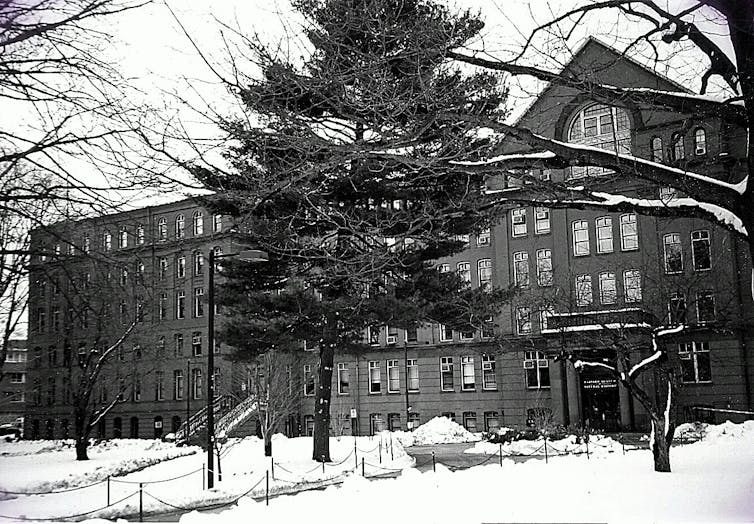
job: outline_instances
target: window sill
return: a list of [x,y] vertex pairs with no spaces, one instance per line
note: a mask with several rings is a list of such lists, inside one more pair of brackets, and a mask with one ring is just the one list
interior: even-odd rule
[[482,388],[482,391],[498,391],[498,388],[496,387],[492,388]]
[[477,391],[475,387],[474,389],[462,389],[461,392],[464,393],[475,393]]
[[527,390],[533,390],[531,391],[547,389],[548,391],[550,388],[550,386],[527,386]]
[[453,389],[441,389],[441,393],[453,393],[456,391]]
[[682,381],[683,386],[684,385],[697,385],[702,386],[709,385],[713,385],[713,381],[709,380],[711,381],[692,381],[688,382],[686,381]]
[[401,391],[399,390],[395,391],[388,391],[387,394],[390,395],[400,395]]

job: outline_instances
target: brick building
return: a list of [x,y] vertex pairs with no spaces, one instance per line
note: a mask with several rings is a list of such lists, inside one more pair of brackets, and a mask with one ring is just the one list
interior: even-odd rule
[[26,340],[11,339],[6,354],[3,370],[4,377],[0,387],[2,394],[0,398],[0,424],[16,424],[19,418],[24,416],[26,402],[27,364],[27,349]]
[[[542,413],[550,413],[555,424],[590,426],[606,430],[645,427],[647,417],[616,381],[592,369],[578,372],[570,362],[555,358],[564,348],[610,359],[609,330],[626,330],[637,337],[637,356],[649,349],[648,328],[680,319],[694,327],[671,341],[682,384],[680,404],[687,419],[714,416],[716,409],[723,419],[752,409],[754,310],[750,289],[751,262],[746,245],[730,231],[698,219],[652,217],[629,212],[514,207],[489,231],[469,238],[466,251],[438,263],[441,271],[457,271],[474,286],[517,284],[523,291],[487,328],[473,333],[455,333],[435,324],[409,332],[389,326],[375,326],[364,335],[375,350],[361,355],[336,354],[332,409],[332,432],[365,434],[382,428],[399,429],[445,413],[474,431],[499,426],[523,426]],[[59,238],[35,236],[53,255],[32,268],[29,343],[33,356],[28,387],[27,434],[34,436],[64,436],[67,418],[64,394],[57,395],[73,357],[58,359],[53,355],[67,347],[90,348],[97,334],[64,316],[63,297],[75,299],[75,289],[65,294],[61,274],[81,273],[79,252],[90,251],[139,277],[124,308],[135,307],[142,349],[118,361],[132,369],[130,393],[101,424],[101,436],[156,436],[176,429],[189,413],[199,408],[206,365],[205,258],[211,248],[232,252],[228,222],[188,200],[63,226]],[[732,183],[743,178],[744,132],[717,120],[626,105],[606,106],[571,88],[550,86],[520,118],[521,125],[552,138],[610,149],[688,169]],[[590,73],[604,83],[680,91],[677,85],[594,40],[587,41],[567,67]],[[559,182],[591,177],[641,198],[670,200],[683,195],[593,167],[527,173]],[[293,366],[302,383],[299,409],[286,424],[287,433],[312,432],[317,368],[316,348],[305,348]],[[243,370],[224,359],[216,358],[217,394],[231,399],[244,397],[247,385]],[[491,186],[513,188],[521,180],[502,178],[490,181]],[[228,350],[218,345],[221,357]]]

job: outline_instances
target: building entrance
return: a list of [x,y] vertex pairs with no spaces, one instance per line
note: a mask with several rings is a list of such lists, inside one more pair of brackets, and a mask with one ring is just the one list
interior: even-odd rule
[[611,432],[620,430],[620,410],[618,384],[616,379],[598,368],[587,368],[581,372],[581,379],[582,414],[585,425],[593,429]]

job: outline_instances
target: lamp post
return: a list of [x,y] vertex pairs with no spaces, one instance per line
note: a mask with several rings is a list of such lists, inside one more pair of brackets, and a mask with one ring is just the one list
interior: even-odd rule
[[210,249],[208,260],[209,267],[208,278],[208,347],[207,370],[207,488],[212,489],[214,485],[214,411],[213,407],[214,399],[214,354],[215,338],[214,333],[215,325],[214,277],[216,259],[235,257],[248,262],[264,262],[269,260],[269,256],[266,252],[259,250],[244,250],[237,253],[221,254],[216,254],[214,249]]

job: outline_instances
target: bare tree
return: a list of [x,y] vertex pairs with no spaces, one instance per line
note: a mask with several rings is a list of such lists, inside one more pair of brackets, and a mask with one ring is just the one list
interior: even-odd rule
[[251,394],[255,400],[253,411],[264,442],[264,450],[265,456],[272,456],[272,436],[281,430],[287,417],[297,409],[300,400],[298,382],[293,375],[291,355],[273,351],[269,351],[258,356],[248,367],[252,379]]
[[[670,278],[657,270],[657,265],[648,263],[631,275],[634,280],[624,292],[625,307],[603,305],[618,303],[617,287],[600,285],[599,296],[600,307],[592,307],[593,295],[591,281],[580,280],[576,275],[569,276],[570,288],[558,288],[538,297],[531,297],[530,302],[550,312],[543,332],[557,341],[555,345],[560,348],[560,357],[572,362],[577,370],[592,368],[600,370],[619,384],[637,401],[648,415],[650,424],[650,448],[653,453],[655,471],[670,472],[670,450],[677,421],[679,389],[682,385],[680,374],[679,346],[694,334],[714,330],[721,332],[740,328],[741,317],[734,309],[734,293],[724,292],[735,287],[734,278],[717,280],[714,304],[709,303],[705,295],[693,293],[706,287],[697,274],[689,273]],[[704,316],[695,318],[686,312],[703,311]]]

